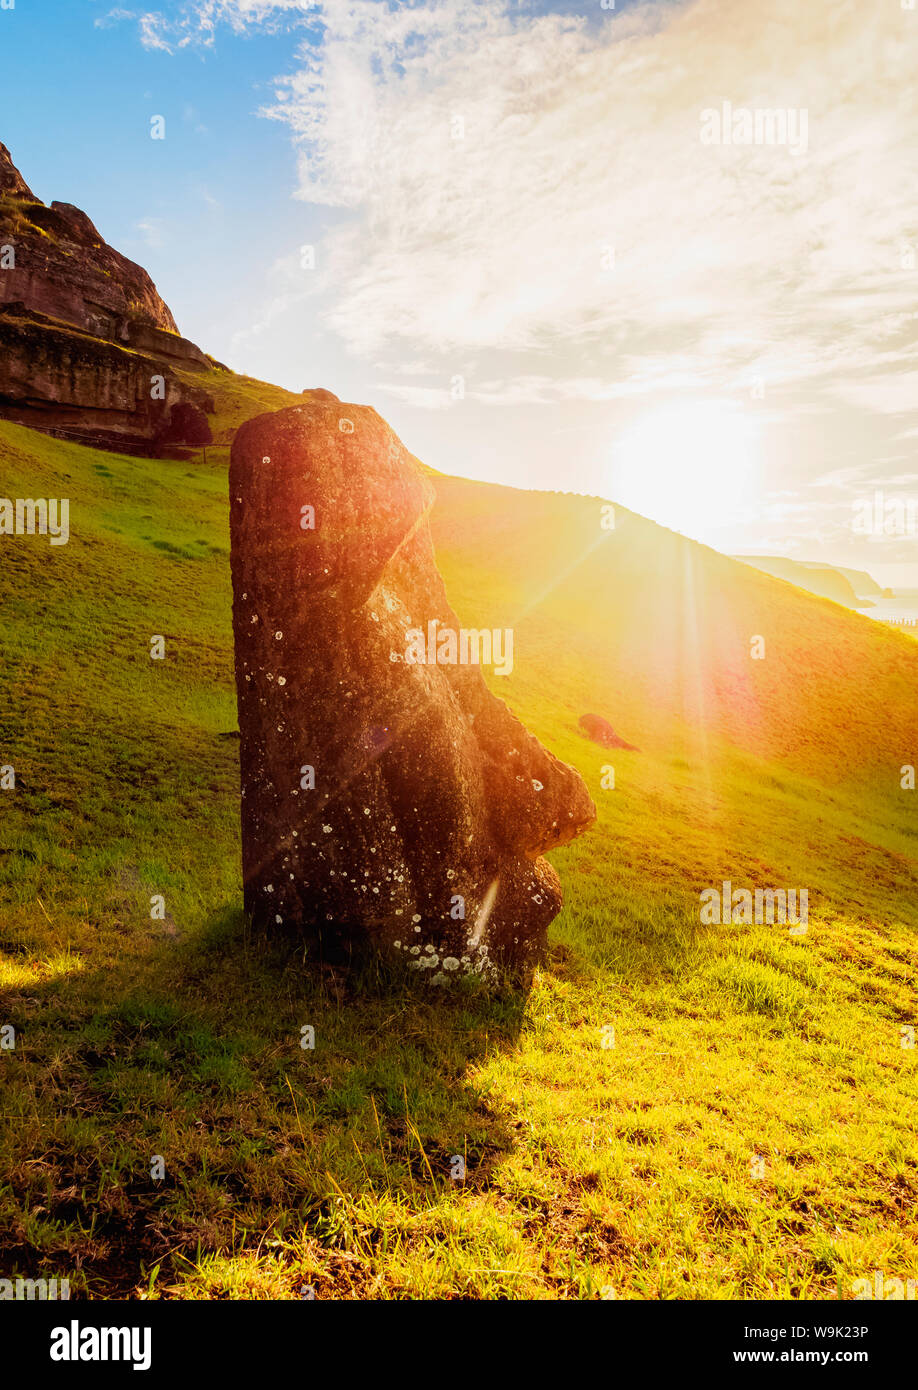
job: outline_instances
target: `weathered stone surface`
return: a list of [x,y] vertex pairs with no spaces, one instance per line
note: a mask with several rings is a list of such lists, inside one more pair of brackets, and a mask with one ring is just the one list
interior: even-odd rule
[[406,633],[437,619],[441,629],[460,629],[435,564],[428,523],[433,487],[376,411],[323,398],[243,424],[233,444],[230,474],[233,610],[240,731],[245,906],[255,925],[318,938],[326,952],[366,943],[401,953],[434,979],[465,971],[527,970],[544,948],[547,926],[562,905],[559,880],[542,852],[569,841],[592,822],[596,810],[578,773],[548,752],[489,690],[477,665],[411,664]]
[[[13,164],[7,149],[0,143],[0,334],[0,416],[63,436],[107,448],[149,449],[162,418],[176,401],[190,400],[201,406],[204,394],[172,373],[173,366],[206,370],[211,365],[201,350],[178,334],[175,322],[146,271],[107,245],[87,215],[78,208],[56,201],[48,207],[35,197]],[[151,397],[151,376],[166,377],[167,398]],[[23,382],[22,352],[32,361],[34,373]]]
[[172,406],[168,421],[161,429],[157,437],[157,444],[164,445],[206,446],[212,443],[212,433],[204,411],[189,401],[180,401]]
[[[213,412],[214,402],[206,391],[177,381],[158,359],[103,341],[39,316],[27,314],[22,306],[9,306],[0,316],[0,417],[87,445],[130,453],[148,454],[153,451],[157,434],[170,417],[172,407],[181,401],[193,401],[200,409]],[[151,382],[155,376],[163,379],[163,398],[152,399]]]
[[0,141],[0,197],[20,198],[35,202],[34,196],[19,172],[14,166],[8,148]]
[[[15,248],[15,265],[0,272],[0,304],[21,302],[30,310],[70,324],[97,337],[129,343],[132,327],[143,325],[175,339],[179,332],[172,314],[161,299],[147,271],[107,245],[86,213],[69,204],[54,202],[48,207],[35,197],[13,165],[7,148],[0,144],[0,241]],[[184,354],[203,361],[205,356],[191,343]]]
[[620,737],[609,722],[602,717],[594,714],[584,714],[579,721],[579,728],[597,743],[606,748],[618,748],[631,751],[641,751]]

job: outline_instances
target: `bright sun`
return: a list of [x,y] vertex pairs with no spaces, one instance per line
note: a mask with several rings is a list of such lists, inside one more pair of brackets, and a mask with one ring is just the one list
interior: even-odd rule
[[732,402],[712,401],[662,408],[639,419],[619,440],[614,450],[610,484],[610,499],[669,528],[699,540],[712,541],[719,531],[737,521],[757,492],[759,453],[757,432],[743,410]]

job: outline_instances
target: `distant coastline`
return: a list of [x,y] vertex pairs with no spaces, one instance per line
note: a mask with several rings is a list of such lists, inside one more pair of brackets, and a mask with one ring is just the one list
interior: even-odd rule
[[893,598],[876,598],[872,600],[874,607],[859,610],[866,616],[893,626],[913,627],[918,633],[918,590],[902,590],[897,592]]

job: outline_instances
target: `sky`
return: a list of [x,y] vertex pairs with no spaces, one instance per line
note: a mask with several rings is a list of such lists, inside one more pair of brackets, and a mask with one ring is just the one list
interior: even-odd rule
[[[380,410],[415,454],[442,471],[513,485],[600,494],[728,552],[777,554],[868,569],[881,583],[918,588],[918,330],[918,0],[630,0],[384,2],[377,0],[174,0],[148,8],[100,0],[20,0],[0,13],[0,136],[36,195],[82,206],[111,244],[147,267],[185,334],[232,368],[298,390],[319,385]],[[164,139],[152,139],[154,117],[163,117]]]

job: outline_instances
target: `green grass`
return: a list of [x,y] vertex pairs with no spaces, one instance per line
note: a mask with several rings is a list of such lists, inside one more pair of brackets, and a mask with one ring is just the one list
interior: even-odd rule
[[[69,1276],[75,1295],[198,1298],[370,1297],[377,1298],[835,1298],[876,1267],[903,1278],[918,1276],[916,1051],[901,1048],[900,1028],[918,1023],[915,982],[918,870],[916,796],[899,788],[899,766],[918,762],[915,641],[620,513],[616,533],[599,534],[595,500],[518,492],[439,477],[434,533],[448,592],[463,622],[515,626],[515,672],[490,683],[553,751],[582,770],[600,810],[594,830],[553,856],[566,892],[547,961],[528,996],[467,985],[433,998],[387,969],[355,977],[313,965],[299,947],[250,939],[240,909],[237,748],[232,670],[225,447],[208,450],[207,465],[103,455],[0,423],[0,493],[71,497],[71,542],[54,549],[38,538],[0,541],[0,762],[16,766],[17,789],[0,793],[0,1020],[17,1028],[16,1050],[1,1052],[0,1274]],[[698,894],[727,877],[738,886],[808,887],[811,923],[801,938],[778,926],[701,926]],[[246,415],[297,398],[227,376],[217,414],[227,432]],[[602,713],[642,752],[606,754],[577,731],[581,713]],[[767,660],[749,661],[750,635],[766,635]],[[151,636],[166,636],[166,660],[149,659]],[[302,1025],[315,1027],[315,1050],[299,1047]],[[615,791],[600,787],[605,764],[615,764]],[[151,918],[151,897],[165,897],[165,918]]]
[[217,368],[200,370],[172,365],[169,371],[187,386],[202,388],[214,398],[215,413],[208,417],[215,444],[229,446],[236,429],[246,420],[269,410],[277,410],[303,403],[303,396],[273,385]]

